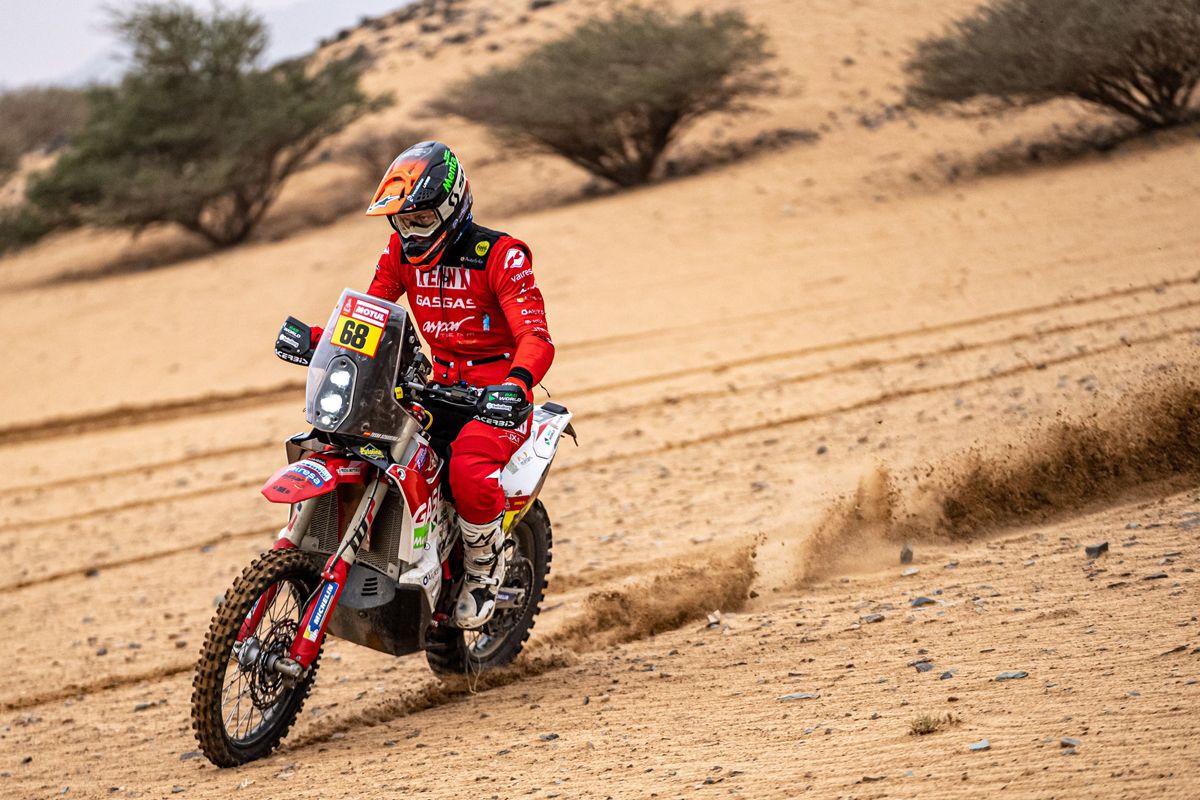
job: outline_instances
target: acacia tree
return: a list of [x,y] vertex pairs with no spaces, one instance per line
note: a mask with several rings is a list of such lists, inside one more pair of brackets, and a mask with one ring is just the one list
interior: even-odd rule
[[921,41],[905,68],[911,79],[906,91],[909,102],[919,107],[984,99],[1006,105],[1029,105],[1060,97],[1074,97],[1127,116],[1146,129],[1175,125],[1193,116],[1192,100],[1200,75],[1200,0],[996,0],[953,24],[944,34]]
[[262,21],[247,11],[228,12],[218,6],[207,16],[179,3],[142,3],[115,17],[115,27],[132,51],[130,68],[118,85],[92,90],[90,119],[52,170],[32,183],[27,196],[35,206],[59,219],[139,230],[152,223],[173,222],[221,247],[242,242],[263,217],[287,179],[325,138],[343,128],[356,114],[378,106],[382,99],[369,99],[357,86],[364,65],[361,57],[332,61],[317,69],[297,59],[266,69],[259,66],[268,38]]
[[452,86],[430,105],[431,112],[452,114],[485,125],[503,141],[561,155],[594,174],[625,187],[643,183],[650,178],[665,149],[689,123],[706,114],[737,109],[744,99],[771,89],[770,75],[761,67],[768,58],[765,35],[736,11],[678,16],[640,7],[627,7],[607,18],[589,20],[565,37],[536,48],[511,66],[498,67]]

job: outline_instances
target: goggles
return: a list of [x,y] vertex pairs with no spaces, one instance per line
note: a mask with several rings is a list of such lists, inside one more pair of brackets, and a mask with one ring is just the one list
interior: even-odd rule
[[438,212],[433,209],[424,210],[393,214],[388,216],[389,221],[394,229],[403,237],[427,237],[433,234],[441,224],[442,220]]

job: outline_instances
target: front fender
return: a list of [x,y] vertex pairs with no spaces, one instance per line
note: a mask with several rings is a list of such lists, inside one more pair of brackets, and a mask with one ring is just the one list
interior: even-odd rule
[[365,463],[344,458],[315,454],[281,468],[271,477],[261,490],[262,495],[271,502],[292,504],[332,492],[340,482],[363,483],[367,467]]

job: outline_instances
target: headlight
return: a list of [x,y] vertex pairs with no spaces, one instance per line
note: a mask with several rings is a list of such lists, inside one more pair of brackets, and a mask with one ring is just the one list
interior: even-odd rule
[[330,431],[336,430],[351,410],[353,403],[352,396],[356,372],[355,364],[346,356],[338,356],[331,361],[329,368],[315,395],[315,405],[312,411],[318,416],[314,423],[322,429]]

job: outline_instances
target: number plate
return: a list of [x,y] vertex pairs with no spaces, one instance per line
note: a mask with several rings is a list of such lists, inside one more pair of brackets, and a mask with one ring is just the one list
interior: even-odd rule
[[348,299],[341,309],[332,334],[332,343],[339,347],[357,352],[371,358],[375,356],[383,332],[390,315],[390,310],[353,297]]

